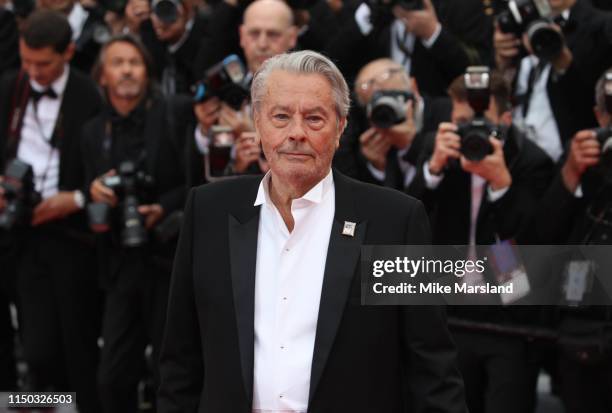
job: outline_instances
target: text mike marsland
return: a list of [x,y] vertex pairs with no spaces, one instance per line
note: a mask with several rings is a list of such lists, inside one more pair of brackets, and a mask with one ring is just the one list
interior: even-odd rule
[[446,294],[481,294],[485,295],[492,294],[512,294],[514,290],[514,283],[509,283],[503,286],[487,283],[473,285],[457,282],[452,285],[445,285],[435,282],[417,284],[402,283],[395,285],[385,285],[382,283],[376,283],[372,286],[374,294],[437,294],[441,295]]

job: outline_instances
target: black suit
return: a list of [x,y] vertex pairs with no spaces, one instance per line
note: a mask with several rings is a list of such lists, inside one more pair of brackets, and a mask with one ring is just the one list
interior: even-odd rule
[[18,45],[18,30],[14,14],[0,6],[0,73],[4,73],[9,70],[18,68],[20,60]]
[[77,68],[85,73],[90,73],[95,63],[102,45],[100,35],[102,30],[109,30],[105,27],[104,16],[104,11],[98,8],[88,8],[87,11],[89,14],[84,24],[79,38],[75,40],[75,53],[71,63],[72,66]]
[[[370,123],[361,107],[353,105],[350,115],[350,121],[340,140],[340,146],[334,157],[334,167],[346,175],[358,180],[375,184],[379,184],[399,190],[405,190],[405,178],[400,168],[396,148],[391,148],[387,155],[387,162],[385,168],[385,180],[381,182],[368,170],[368,161],[362,153],[359,139],[362,133],[370,127]],[[419,134],[415,136],[408,151],[403,158],[415,167],[423,150],[429,133],[437,130],[439,123],[450,120],[451,105],[450,98],[424,98],[423,126]]]
[[[455,351],[446,329],[441,309],[436,307],[364,307],[360,305],[360,283],[359,268],[360,246],[367,244],[425,244],[429,242],[429,231],[424,210],[419,203],[397,192],[357,182],[335,172],[335,216],[331,232],[316,333],[310,385],[309,412],[403,412],[413,405],[413,411],[465,412],[461,379],[454,366]],[[193,190],[187,204],[184,224],[175,261],[165,336],[160,363],[162,381],[159,393],[158,412],[251,412],[253,396],[255,267],[260,208],[252,206],[262,177],[248,177],[203,186]],[[354,238],[341,235],[344,220],[358,223]]]
[[[97,412],[98,406],[95,378],[98,352],[97,343],[99,332],[99,304],[92,244],[92,240],[88,240],[84,213],[80,212],[65,218],[22,232],[23,243],[18,250],[15,264],[16,272],[8,276],[17,278],[18,304],[21,334],[34,390],[42,390],[52,385],[56,390],[71,389],[79,394],[79,408],[87,412]],[[62,116],[58,130],[62,130],[57,143],[60,157],[58,190],[63,191],[72,191],[84,188],[85,180],[80,154],[80,126],[99,111],[100,103],[99,94],[91,79],[71,68],[60,109]],[[15,95],[22,95],[17,90],[17,76],[13,74],[5,77],[0,84],[0,152],[0,168],[2,172],[17,150],[19,144],[8,137],[11,108]],[[28,82],[26,76],[21,84],[25,86]],[[25,95],[30,92],[24,88]]]
[[[416,39],[411,58],[411,75],[416,78],[421,94],[431,96],[445,96],[447,87],[458,76],[462,74],[470,63],[476,63],[488,58],[492,36],[484,15],[482,4],[479,0],[458,1],[434,1],[442,26],[442,30],[438,38],[431,48],[427,49],[420,40]],[[327,45],[325,52],[337,64],[349,82],[353,80],[364,65],[377,58],[389,57],[391,53],[391,22],[375,27],[371,33],[364,37],[354,17],[347,20]]]

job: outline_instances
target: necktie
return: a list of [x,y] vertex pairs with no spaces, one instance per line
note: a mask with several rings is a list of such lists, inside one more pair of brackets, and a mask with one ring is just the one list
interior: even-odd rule
[[42,97],[46,96],[50,98],[51,99],[55,99],[59,98],[55,91],[51,88],[48,88],[42,91],[37,91],[33,89],[31,90],[30,95],[34,102],[34,103],[38,103]]

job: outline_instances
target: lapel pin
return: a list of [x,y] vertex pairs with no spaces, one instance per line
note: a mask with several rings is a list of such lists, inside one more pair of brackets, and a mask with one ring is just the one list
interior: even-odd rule
[[353,237],[354,237],[355,230],[356,226],[356,223],[347,221],[345,221],[343,226],[342,235]]

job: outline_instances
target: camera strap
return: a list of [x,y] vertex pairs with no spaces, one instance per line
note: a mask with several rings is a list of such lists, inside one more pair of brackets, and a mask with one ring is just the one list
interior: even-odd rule
[[14,158],[16,156],[17,148],[19,143],[20,133],[25,115],[30,92],[30,84],[25,71],[20,70],[17,77],[15,89],[12,97],[8,129],[8,139],[4,155],[6,160]]
[[526,118],[528,114],[530,105],[530,101],[535,87],[535,85],[540,78],[546,67],[548,63],[540,59],[537,64],[532,64],[529,72],[527,84],[527,88],[526,92],[522,95],[518,96],[519,103],[522,103],[522,110],[523,118]]

